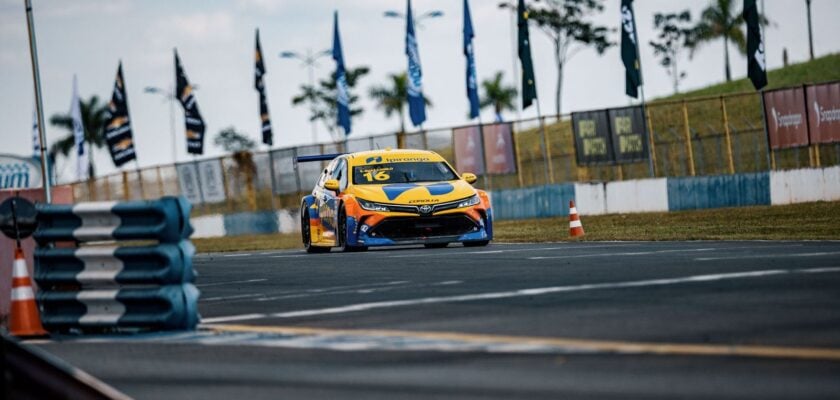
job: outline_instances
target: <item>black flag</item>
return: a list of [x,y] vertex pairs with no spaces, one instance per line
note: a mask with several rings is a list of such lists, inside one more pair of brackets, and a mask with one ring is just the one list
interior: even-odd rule
[[757,6],[756,0],[744,0],[744,8],[743,17],[747,25],[747,47],[748,69],[748,75],[757,91],[767,85],[765,54],[760,25],[760,17]]
[[621,38],[621,54],[623,63],[625,67],[625,78],[626,94],[634,98],[638,98],[638,88],[641,84],[640,64],[637,43],[634,13],[632,5],[633,0],[622,0],[621,5],[621,17],[622,21]]
[[203,155],[203,141],[205,129],[205,125],[198,108],[196,100],[192,92],[192,88],[183,69],[176,49],[175,54],[176,76],[176,95],[184,110],[185,114],[185,120],[187,144],[187,151],[192,154]]
[[137,159],[133,140],[121,63],[120,61],[118,68],[111,100],[106,111],[106,120],[104,124],[104,128],[105,136],[109,151],[115,166],[119,167],[129,161]]
[[256,34],[255,65],[255,89],[259,92],[260,112],[261,122],[262,142],[270,147],[273,143],[273,138],[269,113],[265,93],[265,89],[263,77],[266,72],[262,56],[261,46],[259,36],[259,32],[257,29]]
[[529,16],[523,0],[518,0],[518,53],[522,68],[522,93],[523,109],[529,107],[537,97],[532,59],[530,46],[528,20]]

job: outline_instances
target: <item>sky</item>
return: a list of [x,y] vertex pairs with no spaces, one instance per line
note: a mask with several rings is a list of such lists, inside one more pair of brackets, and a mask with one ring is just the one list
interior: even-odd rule
[[[139,166],[171,164],[170,104],[161,96],[143,92],[146,86],[169,88],[174,84],[173,47],[177,49],[190,81],[199,88],[194,92],[206,124],[205,157],[224,154],[213,142],[214,135],[230,125],[258,142],[260,125],[258,95],[253,88],[254,29],[259,28],[267,74],[265,79],[276,148],[312,144],[312,135],[306,106],[293,107],[290,100],[309,77],[299,61],[277,57],[281,51],[316,52],[331,48],[333,11],[338,10],[345,61],[348,67],[366,65],[372,70],[356,87],[365,113],[354,121],[352,137],[391,133],[399,128],[397,117],[387,118],[366,95],[370,87],[386,84],[388,74],[405,71],[407,62],[404,52],[405,21],[382,17],[385,10],[405,11],[405,0],[32,0],[45,116],[69,112],[73,77],[77,75],[82,98],[96,95],[106,102],[110,98],[118,62],[122,61]],[[434,104],[427,112],[426,130],[468,124],[462,45],[462,0],[413,0],[415,15],[432,10],[443,10],[443,17],[423,20],[417,33],[424,76],[424,91]],[[0,0],[0,153],[30,156],[34,91],[23,0]],[[562,113],[631,104],[631,99],[624,95],[624,72],[618,45],[599,55],[592,49],[580,50],[565,67]],[[474,44],[479,81],[502,71],[511,86],[515,53],[511,13],[498,7],[499,0],[470,0],[475,34]],[[783,49],[787,49],[791,63],[808,60],[805,0],[764,0],[767,17],[774,23],[764,31],[768,68],[781,67]],[[648,98],[670,95],[673,85],[646,42],[654,39],[653,16],[656,12],[676,12],[689,8],[695,20],[711,0],[636,0],[635,5],[645,90]],[[687,74],[680,88],[686,90],[724,81],[722,40],[705,45],[689,60],[686,52],[680,60]],[[553,113],[556,78],[551,42],[538,29],[530,29],[538,91],[543,114]],[[840,51],[840,8],[835,0],[812,0],[815,55],[819,56]],[[604,11],[587,17],[593,22],[615,29],[610,40],[619,42],[620,0],[604,0]],[[183,113],[179,105],[175,108],[177,161],[192,159],[185,153]],[[115,171],[105,148],[95,152],[98,174]],[[730,53],[734,77],[746,76],[746,59],[734,49]],[[75,161],[58,159],[59,181],[73,180]],[[317,78],[327,77],[335,67],[329,55],[319,60],[315,72]],[[46,134],[50,143],[69,133],[47,124]],[[331,139],[323,126],[318,126],[318,140],[325,143]],[[533,106],[519,114],[523,118],[537,116]],[[493,120],[491,109],[485,109],[481,118],[485,121]],[[517,112],[505,112],[505,119],[517,119]]]

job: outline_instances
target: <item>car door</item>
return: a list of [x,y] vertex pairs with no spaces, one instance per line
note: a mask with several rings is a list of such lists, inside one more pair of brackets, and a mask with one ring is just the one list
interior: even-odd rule
[[[334,238],[337,232],[336,230],[339,225],[338,220],[339,192],[335,192],[322,187],[321,206],[321,223],[328,235]],[[324,181],[332,179],[342,182],[346,172],[346,160],[343,158],[338,158],[330,166],[327,177]]]

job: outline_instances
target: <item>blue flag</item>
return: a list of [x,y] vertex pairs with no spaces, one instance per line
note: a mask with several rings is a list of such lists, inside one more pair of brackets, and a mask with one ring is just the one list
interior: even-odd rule
[[470,105],[470,109],[469,114],[470,118],[475,118],[479,116],[479,97],[477,87],[477,80],[474,53],[472,40],[474,37],[474,33],[468,1],[464,0],[463,9],[464,7],[463,47],[463,51],[466,58],[466,90]]
[[408,59],[408,85],[407,90],[408,94],[409,112],[412,123],[415,126],[421,125],[426,119],[425,102],[422,90],[422,74],[419,54],[418,45],[415,33],[413,16],[411,8],[411,0],[408,0],[406,40],[406,52]]
[[346,136],[351,133],[351,121],[348,86],[347,84],[345,66],[341,42],[339,33],[338,16],[337,11],[334,14],[334,32],[332,53],[332,57],[336,63],[336,70],[335,74],[337,94],[336,102],[337,110],[337,117],[338,125],[342,127]]

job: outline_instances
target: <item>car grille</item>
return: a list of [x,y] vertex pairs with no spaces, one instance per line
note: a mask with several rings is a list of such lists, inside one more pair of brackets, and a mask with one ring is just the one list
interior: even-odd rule
[[449,215],[417,218],[403,217],[387,218],[372,228],[369,234],[373,237],[396,239],[422,238],[446,236],[458,236],[478,230],[479,227],[474,221],[464,214],[458,215]]
[[[431,208],[430,214],[436,213],[457,208],[458,204],[462,202],[467,199],[461,199],[455,201],[444,203],[434,204],[430,204]],[[408,205],[402,205],[386,204],[391,212],[399,212],[417,214],[423,214],[420,210],[420,206]]]

